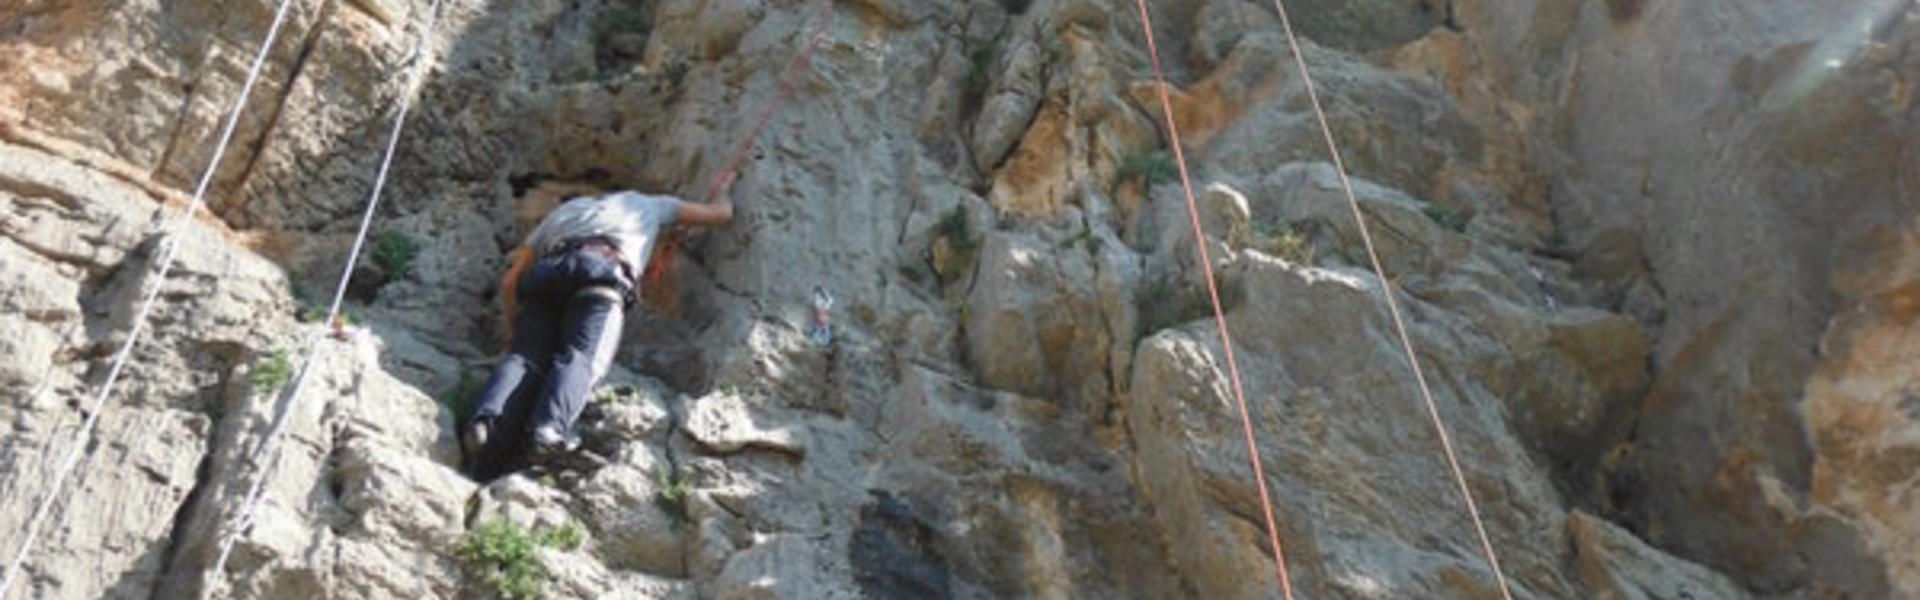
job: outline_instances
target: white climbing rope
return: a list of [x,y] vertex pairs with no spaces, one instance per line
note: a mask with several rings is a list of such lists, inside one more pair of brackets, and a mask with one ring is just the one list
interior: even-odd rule
[[[256,465],[259,472],[249,486],[233,529],[222,535],[217,558],[207,573],[219,578],[236,542],[251,525],[257,509],[265,494],[265,485],[279,461],[278,443],[295,408],[316,354],[324,341],[326,330],[337,322],[354,269],[367,239],[413,99],[418,92],[432,62],[430,41],[437,22],[440,0],[433,0],[428,8],[424,26],[419,33],[412,56],[416,60],[409,81],[401,91],[398,109],[374,183],[366,203],[355,239],[342,270],[326,318],[309,339],[299,368],[276,406],[276,412],[269,430],[244,464]],[[210,584],[202,588],[201,598],[208,598],[215,586]]]
[[251,66],[239,95],[235,100],[209,163],[198,182],[187,207],[175,220],[160,255],[158,272],[135,313],[131,329],[114,356],[106,377],[88,405],[82,425],[74,434],[66,454],[56,467],[51,484],[28,521],[25,536],[0,581],[0,598],[10,597],[17,575],[31,551],[41,527],[60,495],[61,489],[90,444],[92,433],[112,388],[139,338],[153,305],[171,270],[186,225],[192,221],[201,205],[215,173],[235,132],[238,122],[293,0],[281,0],[269,29]]
[[1394,297],[1392,284],[1385,273],[1367,224],[1359,205],[1310,71],[1287,12],[1281,0],[1273,0],[1310,101],[1345,195],[1359,230],[1372,267],[1382,287],[1384,297],[1401,345],[1415,375],[1418,387],[1456,483],[1467,508],[1481,545],[1496,580],[1501,598],[1512,600],[1509,586],[1473,495],[1468,485],[1416,352],[1411,342],[1402,314]]

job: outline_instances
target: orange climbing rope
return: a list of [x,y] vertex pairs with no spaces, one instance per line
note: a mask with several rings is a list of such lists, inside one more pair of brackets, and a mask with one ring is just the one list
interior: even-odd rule
[[[789,64],[783,72],[779,89],[774,99],[764,107],[748,131],[735,146],[728,159],[709,184],[707,202],[715,200],[722,184],[731,175],[737,174],[760,134],[797,88],[800,71],[810,65],[811,56],[827,36],[835,0],[823,0],[815,31],[809,43]],[[684,237],[677,230],[666,236],[658,246],[654,255],[645,266],[641,280],[642,286],[647,287],[660,281],[675,258],[680,246],[684,244]]]
[[1411,342],[1402,314],[1394,297],[1392,284],[1386,276],[1333,135],[1327,117],[1289,17],[1281,0],[1272,0],[1274,4],[1301,75],[1306,90],[1350,208],[1359,230],[1372,267],[1379,281],[1400,342],[1415,375],[1418,387],[1460,493],[1466,504],[1482,548],[1495,576],[1502,598],[1512,600],[1509,586],[1472,493],[1467,483],[1420,362]]
[[1152,64],[1163,113],[1195,235],[1195,243],[1203,270],[1217,326],[1225,351],[1233,393],[1238,409],[1250,461],[1258,491],[1275,567],[1285,599],[1292,600],[1293,592],[1275,517],[1232,343],[1206,245],[1203,227],[1200,221],[1181,142],[1158,52],[1151,19],[1145,0],[1136,0]]
[[792,95],[798,84],[800,70],[810,65],[810,58],[827,36],[835,0],[823,0],[815,31],[808,45],[795,57],[782,74],[780,88],[775,98],[765,106],[748,132],[737,144],[729,159],[715,176],[708,192],[712,194],[727,175],[738,170],[757,139],[759,134]]

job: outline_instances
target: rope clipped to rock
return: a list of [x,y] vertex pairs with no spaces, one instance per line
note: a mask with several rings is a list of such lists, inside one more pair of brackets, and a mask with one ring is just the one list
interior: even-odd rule
[[1364,216],[1361,210],[1316,87],[1288,14],[1281,0],[1272,0],[1293,55],[1347,201],[1358,228],[1372,268],[1379,282],[1401,346],[1411,366],[1434,429],[1438,436],[1452,474],[1474,525],[1479,542],[1493,572],[1502,598],[1508,600],[1512,598],[1509,586],[1473,495],[1468,485],[1409,334],[1394,294],[1393,285],[1386,275]]
[[187,224],[192,221],[201,207],[214,175],[231,142],[239,121],[293,0],[281,0],[267,33],[251,65],[239,94],[235,99],[214,150],[187,206],[167,229],[167,237],[160,254],[158,271],[134,314],[130,331],[114,355],[106,376],[87,406],[82,424],[73,434],[66,454],[56,466],[51,483],[29,519],[23,539],[0,580],[0,598],[10,595],[19,572],[32,550],[41,527],[59,498],[67,479],[91,443],[92,435],[105,404],[134,347],[139,341],[155,302],[173,267]]
[[[257,510],[265,495],[265,484],[271,477],[280,459],[278,443],[297,405],[315,357],[326,338],[327,330],[337,325],[354,269],[365,246],[413,100],[418,93],[433,61],[431,39],[436,26],[440,0],[434,0],[429,6],[413,52],[415,63],[409,80],[400,93],[399,105],[376,177],[365,206],[353,244],[344,265],[322,327],[310,334],[298,370],[277,404],[274,418],[268,431],[246,461],[260,471],[249,486],[233,528],[221,536],[216,560],[207,572],[217,578],[222,574],[236,542],[251,526]],[[201,598],[210,597],[215,585],[202,587]]]
[[1232,390],[1239,414],[1250,464],[1255,479],[1275,569],[1284,597],[1291,600],[1294,595],[1269,491],[1232,342],[1211,261],[1205,243],[1206,237],[1200,220],[1181,141],[1157,48],[1152,21],[1145,0],[1136,0],[1149,52],[1170,143],[1172,147],[1195,237],[1195,245],[1204,274],[1217,327],[1224,348]]

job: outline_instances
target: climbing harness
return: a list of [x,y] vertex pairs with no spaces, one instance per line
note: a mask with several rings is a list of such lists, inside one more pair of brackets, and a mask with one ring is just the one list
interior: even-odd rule
[[[369,233],[413,99],[418,93],[433,60],[431,41],[437,22],[440,0],[434,0],[429,6],[412,57],[415,61],[410,79],[400,93],[399,105],[380,166],[364,209],[354,242],[347,257],[324,323],[329,327],[337,327],[346,292]],[[216,560],[207,572],[219,578],[236,542],[251,526],[259,505],[265,494],[265,484],[279,463],[278,443],[295,408],[315,357],[325,340],[324,327],[310,337],[299,368],[276,408],[274,419],[268,431],[250,455],[246,464],[254,465],[259,472],[249,486],[233,528],[222,535]],[[210,584],[202,588],[201,598],[209,598],[215,586]]]
[[1412,344],[1390,280],[1386,276],[1367,224],[1359,205],[1313,79],[1288,14],[1281,0],[1273,0],[1293,55],[1347,201],[1357,225],[1372,268],[1379,282],[1401,346],[1412,368],[1418,387],[1460,493],[1467,507],[1483,550],[1496,579],[1502,598],[1511,600],[1512,596],[1505,576],[1473,495],[1467,483],[1416,352]]
[[1136,0],[1152,64],[1162,109],[1195,237],[1195,242],[1220,337],[1225,351],[1233,394],[1237,405],[1249,459],[1255,478],[1266,529],[1278,578],[1285,598],[1293,600],[1293,590],[1263,468],[1245,395],[1210,258],[1205,243],[1206,237],[1200,220],[1189,174],[1155,40],[1151,18],[1145,0]]
[[66,480],[90,444],[92,433],[109,394],[147,322],[147,317],[172,268],[186,225],[192,221],[202,204],[213,177],[231,141],[239,120],[293,0],[282,0],[230,112],[218,142],[187,206],[174,221],[160,256],[158,272],[135,312],[128,336],[115,354],[108,372],[88,406],[82,425],[73,435],[67,453],[56,467],[53,478],[43,498],[28,521],[25,536],[0,581],[0,597],[10,595],[17,575],[31,551],[41,526],[59,497]]

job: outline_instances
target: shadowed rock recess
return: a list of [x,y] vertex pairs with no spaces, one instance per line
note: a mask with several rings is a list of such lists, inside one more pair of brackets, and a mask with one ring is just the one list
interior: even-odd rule
[[[606,464],[474,482],[459,475],[454,425],[498,348],[497,273],[542,209],[581,184],[697,196],[778,89],[781,69],[807,42],[818,4],[796,0],[445,0],[423,88],[403,84],[429,0],[297,0],[169,279],[155,280],[165,226],[190,194],[277,4],[269,0],[0,1],[0,549],[12,555],[147,287],[163,286],[145,332],[10,598],[487,598],[514,576],[551,598],[1275,598],[1280,596],[1202,269],[1216,270],[1294,583],[1301,598],[1499,598],[1401,348],[1271,4],[1244,0],[1150,1],[1206,236],[1195,240],[1132,0],[842,0],[798,89],[745,160],[739,221],[692,237],[678,259],[676,306],[637,316],[580,433]],[[1306,56],[1493,545],[1519,598],[1920,598],[1920,243],[1920,4],[1898,0],[1293,0]],[[209,566],[257,468],[245,458],[270,427],[276,394],[335,284],[401,94],[418,94],[348,307],[353,335],[323,343],[255,520],[222,573]],[[834,293],[832,345],[808,341],[814,288]],[[466,552],[486,540],[527,552]]]

